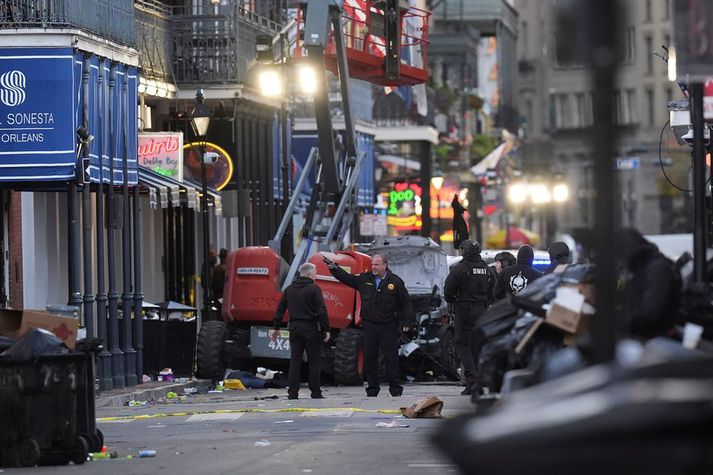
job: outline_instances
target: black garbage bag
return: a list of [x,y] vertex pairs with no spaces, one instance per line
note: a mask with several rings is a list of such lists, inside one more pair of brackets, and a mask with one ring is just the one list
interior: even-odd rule
[[4,336],[0,336],[0,352],[4,351],[11,347],[17,340],[13,338]]
[[516,355],[514,351],[518,344],[530,328],[538,320],[533,314],[527,314],[517,319],[508,333],[494,338],[487,342],[483,347],[480,353],[477,370],[478,374],[478,384],[481,393],[485,387],[491,392],[499,392],[502,384],[503,376],[508,370],[517,369]]
[[41,356],[63,354],[69,353],[62,340],[49,331],[42,329],[32,329],[27,332],[13,345],[2,353],[0,356],[18,360],[29,360]]
[[551,273],[535,280],[516,296],[512,297],[513,304],[519,308],[530,312],[541,317],[545,317],[545,311],[541,306],[550,302],[555,296],[557,288],[563,284],[575,284],[589,281],[593,278],[594,264],[581,263],[567,266],[563,273]]
[[486,309],[476,323],[475,330],[482,330],[486,338],[490,339],[498,335],[504,334],[511,328],[520,315],[519,310],[508,297],[498,301]]

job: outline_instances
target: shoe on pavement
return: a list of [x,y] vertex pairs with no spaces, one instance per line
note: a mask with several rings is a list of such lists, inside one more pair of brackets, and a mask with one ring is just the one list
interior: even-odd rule
[[288,399],[291,400],[298,399],[298,394],[296,394],[288,393]]
[[376,389],[370,388],[366,388],[366,391],[367,397],[377,397],[379,393],[380,390],[377,388]]
[[473,393],[472,388],[471,386],[466,386],[461,393],[461,395],[470,395]]
[[390,394],[394,397],[398,397],[402,396],[403,391],[403,387],[398,387],[396,388],[390,388],[389,390]]

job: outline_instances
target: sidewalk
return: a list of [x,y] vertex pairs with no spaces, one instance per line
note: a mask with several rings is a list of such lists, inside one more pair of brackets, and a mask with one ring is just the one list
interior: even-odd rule
[[153,381],[126,388],[103,391],[96,397],[96,408],[122,407],[127,405],[131,401],[147,401],[153,399],[165,398],[170,391],[182,395],[185,388],[197,388],[199,391],[213,388],[211,380],[195,379],[183,383],[173,382]]

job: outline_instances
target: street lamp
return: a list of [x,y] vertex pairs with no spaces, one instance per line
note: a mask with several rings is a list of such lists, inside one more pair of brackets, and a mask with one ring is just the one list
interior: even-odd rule
[[[438,235],[438,242],[441,242],[442,229],[441,218],[441,208],[440,191],[443,185],[444,181],[444,176],[438,172],[435,172],[431,179],[431,184],[436,192],[436,197],[438,209],[438,213],[437,217],[438,221],[437,229]],[[430,210],[427,211],[430,213]]]
[[[510,202],[516,205],[530,204],[537,206],[545,206],[551,203],[560,204],[566,202],[569,198],[569,189],[567,184],[563,182],[559,182],[553,185],[541,182],[530,183],[522,182],[509,185],[508,192],[508,198]],[[547,221],[545,225],[545,238],[549,240],[549,230],[556,227],[555,218],[555,211],[550,205],[544,209],[547,215]]]
[[207,201],[208,197],[205,152],[205,140],[211,120],[211,114],[204,102],[204,97],[203,90],[199,89],[196,94],[196,105],[190,116],[191,126],[196,137],[199,141],[200,153],[201,179],[202,191],[201,211],[203,216],[202,226],[203,236],[203,273],[202,277],[203,287],[203,291],[204,319],[209,318],[212,301],[210,290],[210,284],[209,239],[208,206]]

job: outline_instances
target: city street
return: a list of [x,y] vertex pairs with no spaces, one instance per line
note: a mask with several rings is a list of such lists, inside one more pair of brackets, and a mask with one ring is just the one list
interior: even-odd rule
[[[122,407],[97,409],[97,420],[109,451],[118,453],[116,459],[92,461],[82,466],[42,467],[31,470],[41,473],[124,473],[128,474],[181,473],[322,474],[348,474],[365,473],[414,474],[456,473],[458,469],[437,451],[428,438],[441,419],[407,419],[398,414],[398,407],[410,405],[420,398],[436,395],[444,400],[443,416],[450,417],[473,409],[469,397],[459,395],[462,387],[450,384],[405,385],[404,396],[393,399],[385,386],[377,398],[366,398],[363,389],[358,387],[325,387],[325,400],[311,400],[307,389],[303,389],[299,400],[287,400],[285,390],[265,390],[225,391],[219,394],[191,394],[184,403],[167,403],[141,407]],[[140,450],[156,450],[155,458],[138,458]],[[257,399],[276,395],[279,399]],[[377,427],[386,424],[399,427]]]

